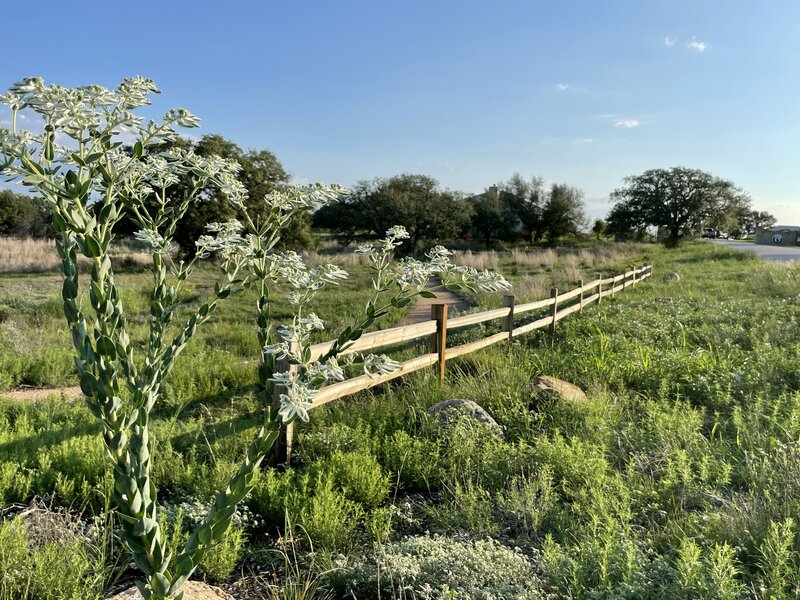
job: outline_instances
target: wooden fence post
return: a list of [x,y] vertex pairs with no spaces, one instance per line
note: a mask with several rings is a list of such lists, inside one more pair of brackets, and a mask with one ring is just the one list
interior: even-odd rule
[[552,320],[550,326],[550,333],[554,334],[555,330],[557,314],[558,310],[558,287],[551,287],[551,296],[553,299]]
[[[274,464],[288,464],[291,458],[293,435],[293,423],[281,425],[280,433],[272,449],[272,458]],[[290,363],[288,357],[276,359],[274,364],[273,373],[294,372],[297,370],[297,366]],[[271,408],[273,414],[276,414],[281,405],[280,398],[280,394],[286,391],[285,387],[276,383],[273,388],[273,394]],[[297,350],[297,342],[293,340],[290,344],[290,350],[293,352]]]
[[597,289],[598,296],[597,300],[597,304],[600,305],[602,304],[602,297],[603,293],[602,286],[602,274],[599,274],[598,278]]
[[435,320],[437,325],[436,333],[432,334],[430,341],[431,351],[438,353],[438,361],[437,365],[439,382],[444,383],[445,376],[446,350],[447,316],[448,304],[433,304],[431,307],[431,319]]
[[632,286],[634,286],[637,284],[636,273],[636,267],[634,264],[633,271]]
[[623,274],[622,287],[622,292],[624,292],[626,291],[627,283],[627,278],[628,274],[626,270]]
[[583,289],[584,283],[583,279],[579,279],[579,285],[581,289],[579,296],[579,314],[583,315],[583,313],[584,299],[583,301],[584,296]]
[[513,338],[513,325],[514,317],[515,295],[506,294],[503,299],[503,306],[509,308],[509,315],[504,318],[501,331],[508,332],[508,336],[509,340]]

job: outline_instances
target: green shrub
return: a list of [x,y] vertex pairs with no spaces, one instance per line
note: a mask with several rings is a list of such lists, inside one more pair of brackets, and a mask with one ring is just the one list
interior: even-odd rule
[[558,500],[557,495],[553,488],[553,479],[550,467],[546,465],[532,477],[521,476],[514,479],[511,483],[508,490],[500,493],[498,500],[498,509],[503,520],[518,534],[534,535],[539,532],[548,516],[555,506]]
[[376,508],[388,498],[390,485],[389,478],[383,471],[380,465],[372,455],[363,451],[351,452],[343,452],[337,451],[329,459],[321,461],[314,466],[319,477],[324,477],[324,473],[329,473],[335,487],[341,491],[347,499],[360,503],[366,509]]
[[38,545],[29,537],[27,525],[19,518],[0,524],[0,600],[90,600],[101,597],[105,573],[102,555],[98,556],[88,544],[88,540],[81,538],[65,539]]
[[498,527],[493,514],[494,502],[490,493],[479,485],[467,480],[467,484],[456,483],[452,490],[445,495],[446,500],[430,504],[428,508],[428,514],[438,528],[447,531],[467,531],[476,533],[480,535],[490,535],[498,533]]
[[352,547],[355,541],[353,536],[359,521],[363,515],[363,510],[360,505],[348,499],[340,492],[336,490],[332,477],[327,476],[315,483],[313,495],[305,498],[299,493],[289,507],[289,515],[294,525],[305,532],[313,546],[330,552],[344,551]]
[[27,531],[22,521],[17,519],[0,525],[0,574],[0,600],[16,600],[27,597],[32,583],[32,572],[28,550],[28,540]]
[[439,489],[441,476],[440,471],[439,458],[441,450],[438,443],[427,439],[413,437],[404,430],[395,431],[384,445],[384,460],[387,467],[390,471],[397,474],[400,481],[407,491],[431,491]]
[[249,504],[254,511],[268,528],[284,526],[287,510],[293,505],[294,495],[300,484],[300,479],[295,471],[288,469],[282,473],[269,469],[261,473],[251,495]]
[[797,576],[796,553],[793,552],[795,532],[793,519],[788,518],[782,523],[771,522],[769,532],[760,547],[760,552],[758,586],[760,594],[764,599],[788,597],[792,588],[797,585]]

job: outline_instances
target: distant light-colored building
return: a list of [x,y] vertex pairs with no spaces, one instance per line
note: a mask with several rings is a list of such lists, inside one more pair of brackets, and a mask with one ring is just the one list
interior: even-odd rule
[[794,246],[798,245],[798,239],[800,236],[800,226],[778,226],[770,228],[759,228],[756,232],[756,238],[755,243],[764,245],[783,246]]

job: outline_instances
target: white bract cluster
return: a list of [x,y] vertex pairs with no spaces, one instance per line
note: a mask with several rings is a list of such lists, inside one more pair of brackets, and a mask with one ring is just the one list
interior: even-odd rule
[[378,246],[360,245],[355,252],[368,256],[376,275],[373,280],[373,285],[377,291],[384,291],[395,283],[403,293],[409,291],[416,293],[423,289],[434,276],[440,278],[443,286],[449,288],[463,288],[493,292],[510,289],[511,285],[501,274],[485,270],[478,270],[473,267],[455,265],[451,261],[452,252],[439,244],[424,254],[428,261],[423,261],[410,257],[406,257],[397,262],[395,267],[390,267],[395,251],[409,235],[404,227],[396,226],[387,230],[385,238],[379,241]]

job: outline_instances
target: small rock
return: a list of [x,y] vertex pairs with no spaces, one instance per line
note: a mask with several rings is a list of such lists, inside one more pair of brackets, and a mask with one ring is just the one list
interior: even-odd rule
[[525,390],[532,399],[559,400],[563,400],[568,402],[583,403],[587,401],[587,397],[584,391],[574,384],[549,376],[537,376],[526,384]]
[[[233,597],[216,587],[201,582],[191,581],[187,581],[182,588],[184,600],[234,600]],[[108,600],[142,600],[142,597],[135,586],[107,599]]]
[[673,303],[673,298],[671,297],[656,297],[655,301],[661,303]]
[[436,404],[428,409],[427,413],[432,416],[437,416],[441,424],[448,424],[452,422],[454,416],[462,418],[471,418],[488,427],[497,437],[502,437],[502,429],[500,426],[488,412],[474,401],[463,399],[450,399]]
[[680,281],[680,277],[679,273],[673,271],[667,273],[663,276],[664,281]]

